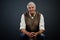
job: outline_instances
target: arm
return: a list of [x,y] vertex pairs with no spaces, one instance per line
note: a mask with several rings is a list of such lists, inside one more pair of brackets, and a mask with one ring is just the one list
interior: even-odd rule
[[37,32],[36,32],[34,36],[40,35],[40,34],[44,33],[45,29],[44,24],[44,18],[42,14],[41,14],[40,18],[39,29],[41,29]]
[[30,37],[31,37],[31,33],[27,31],[26,32],[26,27],[25,20],[24,13],[21,17],[20,27],[20,31],[24,34],[25,34]]
[[40,21],[39,28],[40,26],[40,31],[37,33],[41,34],[44,33],[45,29],[44,24],[44,18],[42,14],[41,13]]
[[24,33],[22,34],[27,34],[27,31],[24,29],[26,29],[25,18],[23,13],[21,17],[20,27],[20,31]]

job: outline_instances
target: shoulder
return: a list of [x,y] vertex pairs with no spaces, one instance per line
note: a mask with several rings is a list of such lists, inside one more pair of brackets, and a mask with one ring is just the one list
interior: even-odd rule
[[22,14],[21,17],[24,17],[24,14]]
[[37,12],[37,14],[41,17],[39,18],[43,17],[43,14],[41,12]]
[[41,16],[42,16],[44,15],[40,12],[37,13]]
[[28,12],[24,12],[21,16],[25,16],[27,13]]
[[37,15],[41,16],[43,14],[41,12],[37,12]]
[[21,18],[25,18],[27,16],[28,12],[24,12],[21,16]]

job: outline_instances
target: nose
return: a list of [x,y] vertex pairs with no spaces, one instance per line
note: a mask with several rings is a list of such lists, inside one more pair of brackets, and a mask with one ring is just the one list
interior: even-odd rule
[[33,10],[32,6],[30,9],[31,10]]

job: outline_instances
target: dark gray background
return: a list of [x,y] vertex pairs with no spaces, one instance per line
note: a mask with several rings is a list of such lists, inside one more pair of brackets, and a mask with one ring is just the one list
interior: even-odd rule
[[49,40],[58,40],[59,36],[59,27],[60,29],[59,24],[60,24],[59,21],[60,20],[59,17],[59,10],[60,12],[59,7],[59,1],[57,0],[0,0],[0,18],[1,16],[0,21],[0,26],[1,24],[0,29],[0,36],[1,40],[19,40],[19,29],[20,25],[19,27],[20,21],[20,20],[22,13],[26,12],[24,11],[28,11],[27,10],[26,6],[28,2],[32,1],[35,2],[35,3],[37,7],[37,9],[40,13],[41,11],[44,16],[45,22],[46,33],[45,36],[46,34],[46,39]]

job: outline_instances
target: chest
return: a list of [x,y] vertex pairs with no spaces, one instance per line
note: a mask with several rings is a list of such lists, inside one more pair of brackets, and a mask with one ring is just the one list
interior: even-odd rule
[[37,15],[33,16],[35,17],[31,17],[28,15],[25,16],[25,21],[26,25],[38,25],[40,21],[40,17]]

